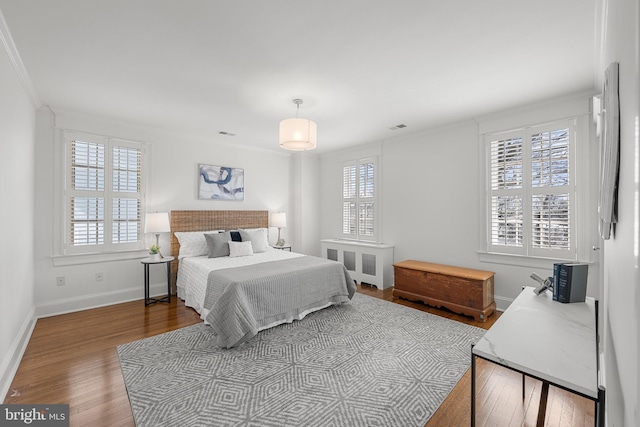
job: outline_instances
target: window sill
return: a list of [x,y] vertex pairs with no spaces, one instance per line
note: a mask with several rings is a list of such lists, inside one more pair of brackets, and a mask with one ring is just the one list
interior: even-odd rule
[[565,259],[537,257],[517,255],[502,254],[486,252],[478,252],[479,260],[483,262],[534,268],[553,270],[553,264],[559,262],[582,262],[590,264],[593,262],[587,261],[574,261]]
[[52,255],[53,267],[87,264],[117,261],[136,259],[140,259],[145,257],[149,254],[146,249],[141,249],[139,250],[125,251],[121,252],[99,253],[84,254],[62,255]]
[[321,242],[350,245],[357,246],[377,248],[392,248],[395,246],[391,244],[379,243],[373,241],[369,241],[348,239],[321,239]]

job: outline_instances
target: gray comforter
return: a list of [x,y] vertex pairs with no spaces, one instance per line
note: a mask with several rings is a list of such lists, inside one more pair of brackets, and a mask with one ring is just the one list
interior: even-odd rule
[[329,304],[339,304],[351,299],[356,289],[348,271],[341,263],[327,259],[310,256],[296,258],[212,271],[209,275],[204,305],[206,310],[205,321],[211,325],[217,336],[217,346],[229,348],[239,345],[257,334],[259,330],[288,320],[302,318],[306,312],[315,310]]

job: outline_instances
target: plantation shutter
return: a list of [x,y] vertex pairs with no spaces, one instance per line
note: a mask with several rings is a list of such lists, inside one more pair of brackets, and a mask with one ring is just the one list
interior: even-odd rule
[[343,192],[342,233],[347,236],[356,237],[356,190],[357,186],[356,165],[355,163],[347,163],[343,168]]
[[533,133],[531,137],[532,181],[531,209],[532,213],[532,246],[536,248],[569,250],[571,246],[570,219],[570,163],[569,128],[563,128]]
[[143,146],[139,143],[73,132],[64,132],[68,155],[67,184],[65,195],[66,204],[64,252],[69,254],[106,252],[136,249],[141,249],[143,245],[141,227],[144,208],[143,173]]
[[113,151],[113,220],[112,243],[126,243],[135,242],[140,239],[141,223],[141,164],[142,154],[140,149],[114,146]]
[[523,200],[523,139],[520,135],[493,141],[490,144],[491,203],[491,224],[490,231],[492,244],[508,247],[523,247],[523,231],[524,220],[522,198]]
[[376,163],[375,158],[357,160],[344,163],[342,180],[343,184],[342,197],[343,201],[342,214],[342,237],[373,241],[376,237],[376,186],[375,182],[376,176]]
[[359,201],[358,224],[358,232],[360,236],[373,237],[374,233],[375,207],[374,205],[375,187],[375,167],[373,161],[369,160],[359,163],[359,191],[358,195]]
[[71,144],[71,176],[70,231],[70,241],[72,246],[95,245],[100,245],[104,243],[105,231],[104,217],[105,209],[105,144],[74,140]]
[[574,121],[566,120],[501,134],[496,138],[488,134],[489,180],[489,229],[489,248],[491,252],[574,259],[577,253],[573,238],[575,226],[572,222],[572,215],[575,192],[573,182],[571,157]]

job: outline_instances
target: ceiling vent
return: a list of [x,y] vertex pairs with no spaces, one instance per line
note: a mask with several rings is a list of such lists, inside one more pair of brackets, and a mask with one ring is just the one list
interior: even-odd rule
[[218,133],[219,135],[232,136],[236,136],[236,134],[234,133],[232,133],[224,131],[219,131]]
[[404,124],[399,124],[395,126],[388,128],[391,130],[396,130],[400,129],[405,128],[408,126]]

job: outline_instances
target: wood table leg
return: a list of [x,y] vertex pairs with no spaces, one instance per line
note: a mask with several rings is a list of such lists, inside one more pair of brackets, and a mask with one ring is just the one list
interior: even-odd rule
[[544,427],[548,395],[549,385],[548,381],[543,381],[539,407],[537,422],[536,427]]

